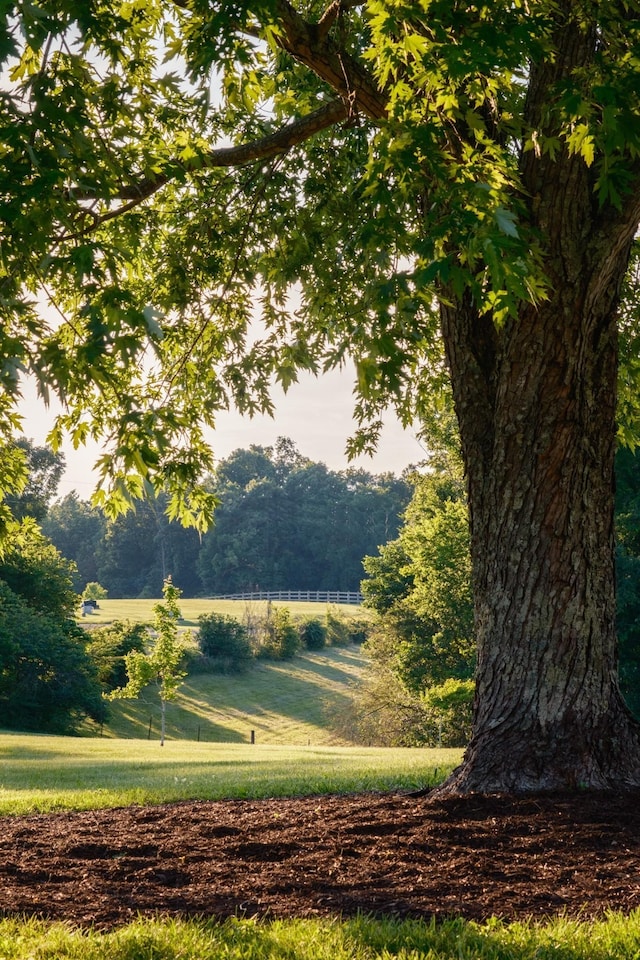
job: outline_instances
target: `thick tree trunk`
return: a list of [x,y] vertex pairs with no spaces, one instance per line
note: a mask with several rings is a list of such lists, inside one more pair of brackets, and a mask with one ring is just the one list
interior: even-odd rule
[[478,656],[474,734],[463,764],[443,789],[448,792],[518,792],[584,786],[604,788],[640,783],[640,731],[622,702],[617,679],[613,513],[617,360],[615,310],[627,256],[623,248],[613,260],[606,236],[583,238],[580,230],[553,265],[554,288],[550,300],[537,309],[524,307],[519,318],[500,330],[476,314],[470,302],[443,309],[443,326],[468,476]]
[[472,534],[478,665],[474,734],[464,764],[448,787],[462,791],[520,791],[584,785],[604,787],[622,783],[640,783],[640,738],[619,694],[617,678],[613,522],[614,413],[616,369],[615,328],[611,322],[597,329],[581,320],[576,289],[558,295],[536,315],[527,312],[514,327],[495,387],[493,424],[481,441],[487,447],[477,456],[477,412],[459,404],[462,433],[466,440]]
[[[473,736],[461,767],[443,788],[449,792],[520,792],[584,786],[606,788],[640,784],[640,729],[625,707],[618,687],[613,517],[617,355],[616,313],[630,246],[640,218],[639,197],[630,194],[621,210],[600,206],[595,198],[593,168],[567,151],[558,156],[530,151],[522,153],[520,176],[528,202],[529,225],[542,240],[550,298],[536,308],[524,304],[518,317],[499,327],[475,309],[471,298],[442,308],[442,326],[468,477],[478,659]],[[558,7],[557,55],[531,67],[525,115],[530,130],[542,130],[558,86],[593,61],[599,32],[572,19],[571,7]]]

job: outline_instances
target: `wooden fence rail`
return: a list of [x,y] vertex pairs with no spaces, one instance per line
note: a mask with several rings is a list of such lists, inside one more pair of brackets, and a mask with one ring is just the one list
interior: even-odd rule
[[210,599],[261,601],[300,601],[345,604],[361,604],[363,598],[361,592],[335,591],[308,591],[257,591],[220,595],[216,595]]

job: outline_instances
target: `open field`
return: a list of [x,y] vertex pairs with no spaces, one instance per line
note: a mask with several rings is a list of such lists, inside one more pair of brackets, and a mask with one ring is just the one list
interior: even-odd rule
[[[167,737],[175,739],[241,743],[250,743],[252,730],[258,744],[325,745],[345,743],[332,729],[331,720],[348,701],[351,688],[359,682],[367,661],[362,649],[354,644],[346,647],[327,648],[317,652],[302,652],[289,661],[256,660],[242,675],[196,674],[188,676],[180,688],[177,700],[166,707]],[[147,738],[151,729],[151,739],[158,739],[160,727],[160,708],[156,690],[151,686],[139,700],[117,701],[110,704],[111,720],[103,727],[103,736]],[[98,731],[94,723],[85,727],[92,736]]]
[[99,737],[63,737],[0,733],[0,815],[5,817],[0,835],[0,960],[345,960],[640,960],[640,805],[637,798],[573,796],[523,799],[485,798],[431,802],[421,790],[442,780],[460,759],[461,751],[359,748],[338,743],[327,725],[361,677],[367,659],[357,645],[304,653],[289,662],[259,661],[242,677],[198,675],[187,678],[177,703],[168,705],[169,740],[159,747],[157,703],[150,690],[144,700],[113,703],[114,718]]
[[92,739],[0,733],[0,816],[60,810],[76,810],[199,799],[251,798],[336,793],[382,789],[415,789],[440,780],[458,763],[462,752],[455,750],[269,746],[241,744],[217,744],[169,741],[162,748],[157,741]]
[[[114,620],[130,620],[136,622],[151,622],[153,618],[153,606],[162,599],[158,598],[129,600],[107,599],[99,601],[99,608],[94,612],[84,617],[78,614],[78,621],[82,626],[103,625]],[[199,615],[214,613],[230,615],[242,620],[248,610],[255,615],[265,612],[267,608],[267,602],[250,602],[239,600],[216,600],[215,599],[181,599],[179,603],[183,619],[182,626],[196,629]],[[273,602],[272,607],[287,607],[294,618],[317,617],[323,619],[327,609],[327,604],[310,602]],[[338,612],[346,618],[368,618],[372,616],[369,610],[361,606],[345,604],[331,604],[331,609]]]

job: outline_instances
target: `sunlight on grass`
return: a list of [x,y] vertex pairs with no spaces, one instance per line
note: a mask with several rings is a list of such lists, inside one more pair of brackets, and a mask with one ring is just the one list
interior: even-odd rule
[[[155,599],[132,599],[128,600],[112,599],[100,600],[98,609],[85,617],[78,615],[78,622],[83,626],[101,625],[117,619],[147,622],[153,621],[153,607],[161,598]],[[253,615],[266,613],[268,602],[181,598],[180,605],[184,626],[197,627],[199,615],[214,613],[230,615],[242,620],[248,608]],[[272,603],[272,608],[285,607],[291,611],[293,617],[314,617],[325,618],[328,604],[311,602],[283,601]],[[345,604],[331,604],[330,608],[345,617],[370,618],[372,612],[362,606]]]
[[557,920],[544,924],[503,924],[495,921],[484,924],[455,920],[441,923],[360,918],[341,922],[336,919],[260,922],[234,919],[225,922],[139,921],[108,933],[75,929],[63,924],[49,924],[39,921],[0,920],[0,956],[5,960],[131,960],[339,960],[539,960],[634,960],[639,957],[640,931],[640,912],[627,917],[616,915],[595,923]]
[[[190,674],[179,689],[176,701],[167,707],[167,736],[173,739],[241,743],[250,743],[252,730],[258,743],[302,745],[345,745],[345,741],[332,728],[331,720],[348,701],[353,687],[359,682],[368,662],[362,647],[351,645],[347,647],[327,648],[319,652],[302,652],[292,660],[283,662],[257,661],[243,675]],[[151,737],[157,739],[160,727],[160,708],[156,690],[152,688],[137,701],[119,701],[110,705],[111,718],[102,731],[104,736],[144,738],[151,731]],[[96,735],[96,725],[86,725],[87,732]]]
[[72,738],[8,734],[0,734],[0,815],[166,802],[189,799],[249,798],[336,793],[392,789],[415,789],[441,780],[460,761],[460,750],[335,747],[302,747],[237,744],[215,744],[169,741],[162,748],[157,741]]

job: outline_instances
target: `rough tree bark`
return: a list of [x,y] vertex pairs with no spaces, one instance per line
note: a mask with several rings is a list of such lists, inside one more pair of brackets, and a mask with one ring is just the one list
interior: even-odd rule
[[[469,300],[442,309],[442,325],[468,475],[478,657],[474,733],[463,764],[444,787],[445,792],[529,791],[583,786],[607,788],[640,783],[640,730],[623,704],[617,678],[613,512],[617,358],[616,308],[640,211],[635,196],[619,212],[596,204],[590,170],[580,157],[545,158],[525,153],[521,167],[532,227],[544,238],[550,299],[537,308],[523,304],[519,317],[499,328],[477,314]],[[542,105],[558,79],[592,56],[595,38],[569,22],[557,46],[565,55],[530,72],[529,121],[534,128]]]

